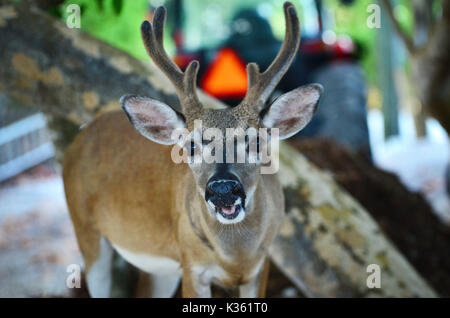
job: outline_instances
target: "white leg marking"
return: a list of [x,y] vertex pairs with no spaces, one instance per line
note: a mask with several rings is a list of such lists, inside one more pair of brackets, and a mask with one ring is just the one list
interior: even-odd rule
[[149,274],[151,279],[151,293],[149,296],[153,298],[168,298],[173,296],[179,284],[181,278],[181,274],[169,275],[157,275]]
[[248,283],[240,286],[239,289],[239,296],[242,298],[254,298],[258,297],[258,294],[260,282],[260,278],[261,272],[265,259],[264,256],[258,263],[255,267],[250,275],[250,277],[254,277]]
[[87,282],[88,289],[91,297],[98,298],[104,298],[110,296],[110,291],[112,283],[112,272],[111,274],[112,266],[113,250],[111,244],[102,236],[99,243],[99,254],[98,258],[94,264],[90,268],[86,278]]
[[226,277],[226,273],[220,266],[216,265],[210,266],[194,266],[192,269],[193,273],[194,287],[197,293],[198,297],[203,298],[211,298],[211,282],[214,278],[218,279],[222,279]]
[[254,278],[249,282],[246,284],[239,286],[239,294],[240,298],[256,298],[258,295],[259,285],[260,281],[259,278],[259,274],[258,276]]

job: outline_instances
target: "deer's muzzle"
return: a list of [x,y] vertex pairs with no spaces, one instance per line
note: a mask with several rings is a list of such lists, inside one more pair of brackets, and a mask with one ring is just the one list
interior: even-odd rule
[[227,174],[215,175],[209,180],[206,186],[205,195],[205,199],[210,206],[214,208],[216,213],[220,214],[219,222],[223,218],[227,220],[234,220],[242,213],[245,206],[245,198],[246,198],[244,189],[240,181],[235,176],[230,173],[225,173]]

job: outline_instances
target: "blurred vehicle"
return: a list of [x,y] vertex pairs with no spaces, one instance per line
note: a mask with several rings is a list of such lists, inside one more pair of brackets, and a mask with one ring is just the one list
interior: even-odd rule
[[[300,2],[305,17],[313,17],[313,21],[307,21],[315,32],[307,34],[303,31],[299,52],[294,62],[278,86],[272,97],[272,101],[279,95],[302,85],[315,82],[321,83],[325,88],[325,93],[317,112],[310,124],[299,135],[307,137],[318,136],[332,138],[370,159],[370,150],[366,114],[366,86],[362,70],[358,64],[358,48],[349,36],[338,36],[327,26],[332,24],[322,0],[309,0]],[[267,68],[277,53],[281,43],[274,35],[268,21],[260,15],[256,9],[243,9],[237,12],[232,19],[228,38],[216,47],[201,47],[193,51],[184,49],[182,11],[189,5],[189,1],[174,0],[172,4],[179,13],[173,17],[174,30],[172,34],[176,48],[175,62],[183,69],[194,59],[200,62],[200,68],[198,76],[198,85],[202,90],[232,106],[237,104],[245,95],[247,88],[246,63],[256,62],[262,71]],[[348,0],[341,0],[342,4],[350,4],[354,1]]]

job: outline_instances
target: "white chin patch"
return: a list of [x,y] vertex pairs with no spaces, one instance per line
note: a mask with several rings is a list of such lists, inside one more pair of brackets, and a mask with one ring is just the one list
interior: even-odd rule
[[236,217],[232,219],[228,219],[224,217],[219,213],[216,213],[217,220],[221,223],[224,224],[235,224],[241,222],[245,217],[245,210],[243,209],[241,209]]

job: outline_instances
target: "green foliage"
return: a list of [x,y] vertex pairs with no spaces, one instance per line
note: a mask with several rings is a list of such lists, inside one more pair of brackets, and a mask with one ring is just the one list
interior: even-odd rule
[[67,0],[62,8],[63,20],[67,17],[66,7],[70,4],[78,4],[81,8],[81,28],[85,31],[98,38],[103,40],[116,47],[129,53],[137,58],[144,59],[147,57],[140,35],[140,25],[147,17],[149,6],[148,0],[134,0],[130,1],[118,0]]

